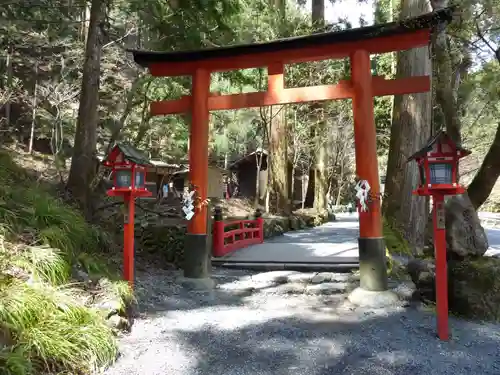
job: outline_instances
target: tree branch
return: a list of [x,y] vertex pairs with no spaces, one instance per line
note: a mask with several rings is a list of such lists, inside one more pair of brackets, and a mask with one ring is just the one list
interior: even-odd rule
[[475,19],[476,31],[477,35],[481,40],[494,54],[498,62],[500,63],[500,48],[494,48],[490,42],[487,39],[483,33],[480,27],[479,23],[478,18]]

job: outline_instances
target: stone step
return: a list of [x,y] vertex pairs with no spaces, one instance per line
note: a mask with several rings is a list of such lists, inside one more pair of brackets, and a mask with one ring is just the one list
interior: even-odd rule
[[309,263],[265,262],[229,262],[226,260],[222,260],[212,259],[212,265],[214,266],[228,268],[248,270],[261,271],[287,270],[305,272],[326,272],[330,271],[339,272],[348,272],[359,268],[359,263],[355,262],[343,263],[344,262],[334,263]]

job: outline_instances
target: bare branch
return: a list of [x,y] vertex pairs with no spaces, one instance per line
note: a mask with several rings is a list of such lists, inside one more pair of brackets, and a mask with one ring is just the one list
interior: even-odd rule
[[104,49],[112,45],[121,41],[131,35],[135,34],[137,31],[137,29],[136,28],[132,28],[126,32],[123,36],[117,39],[107,43],[108,44],[103,45],[102,49]]
[[478,36],[482,41],[494,54],[498,62],[500,63],[500,48],[494,48],[492,44],[487,39],[481,29],[479,23],[478,17],[476,17],[475,22],[476,28],[476,32]]

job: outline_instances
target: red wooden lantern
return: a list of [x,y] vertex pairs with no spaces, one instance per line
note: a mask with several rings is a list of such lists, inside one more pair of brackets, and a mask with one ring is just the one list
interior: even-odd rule
[[113,186],[107,193],[110,196],[123,196],[132,194],[136,197],[150,196],[153,194],[147,190],[145,186],[147,167],[152,165],[149,160],[142,155],[138,150],[129,145],[119,144],[114,147],[103,162],[105,166],[112,168]]
[[433,208],[434,243],[436,266],[436,280],[437,329],[440,340],[448,340],[449,336],[448,317],[448,307],[447,251],[444,199],[446,195],[462,194],[466,191],[465,187],[458,184],[458,167],[459,159],[470,154],[470,152],[453,142],[443,130],[430,139],[426,146],[410,157],[408,161],[414,160],[418,163],[420,175],[420,184],[413,194],[423,196],[432,196]]
[[148,159],[139,151],[130,145],[122,144],[117,144],[111,151],[107,157],[102,163],[106,166],[112,168],[113,182],[113,187],[106,192],[110,196],[123,196],[125,208],[124,223],[124,279],[128,281],[131,287],[133,286],[134,274],[134,233],[135,197],[141,197],[152,196],[151,192],[147,190],[145,186],[147,167],[152,165]]
[[439,131],[435,136],[430,139],[426,146],[409,158],[408,161],[415,160],[419,167],[420,179],[420,183],[418,187],[413,193],[417,195],[426,196],[433,195],[437,193],[448,195],[462,194],[466,189],[458,184],[458,175],[457,175],[459,159],[469,155],[471,152],[454,143],[448,135],[443,131]]

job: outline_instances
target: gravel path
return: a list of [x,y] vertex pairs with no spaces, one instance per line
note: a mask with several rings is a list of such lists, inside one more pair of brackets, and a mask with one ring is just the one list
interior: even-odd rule
[[177,276],[171,271],[158,272],[148,275],[138,275],[137,289],[143,315],[134,324],[132,333],[121,339],[122,355],[114,366],[106,371],[105,375],[303,375],[365,375],[369,374],[388,375],[472,374],[477,375],[500,374],[500,326],[475,324],[453,319],[451,323],[454,337],[450,343],[442,343],[435,338],[435,320],[432,314],[415,307],[396,306],[380,310],[356,309],[345,300],[346,292],[355,286],[356,281],[346,274],[307,274],[292,272],[255,273],[231,270],[213,270],[219,286],[213,293],[187,292],[175,282]]

